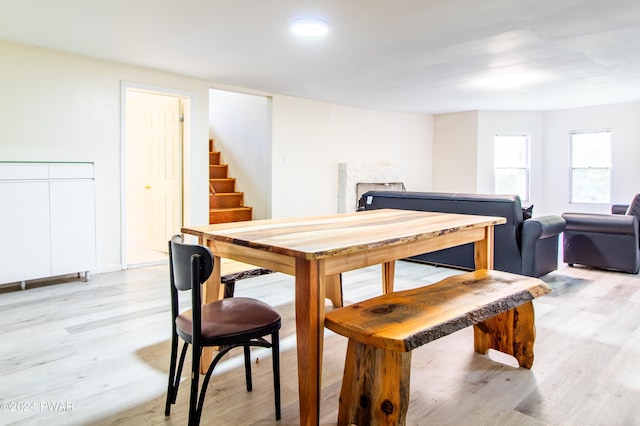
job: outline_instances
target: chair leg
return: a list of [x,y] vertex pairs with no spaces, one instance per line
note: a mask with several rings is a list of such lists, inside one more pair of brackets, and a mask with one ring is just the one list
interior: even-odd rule
[[[206,392],[208,384],[215,366],[225,354],[235,346],[229,346],[219,352],[210,365],[208,370],[204,377],[202,388],[198,395],[199,381],[199,371],[202,348],[192,348],[192,374],[191,389],[189,409],[189,426],[194,426],[199,425]],[[276,411],[276,419],[281,420],[280,375],[279,346],[279,333],[277,329],[271,336],[272,357],[274,382],[274,391]],[[243,345],[244,351],[245,369],[248,391],[252,390],[251,368],[250,345]],[[177,386],[180,376],[188,344],[185,343],[177,370],[175,392],[177,395]],[[172,360],[172,365],[169,369],[175,369],[175,361]],[[264,346],[268,347],[268,342],[264,341],[264,343],[257,346]],[[175,402],[175,395],[172,400]]]
[[272,356],[273,370],[274,388],[274,392],[276,415],[276,420],[281,420],[281,406],[280,383],[280,371],[279,348],[279,331],[277,330],[271,335],[272,345]]
[[[188,347],[188,343],[184,342],[178,363],[178,355],[177,353],[179,337],[175,334],[173,335],[171,347],[171,355],[169,375],[169,380],[165,410],[165,416],[169,416],[170,414],[171,405],[175,404],[176,400],[181,377],[181,374]],[[175,367],[177,362],[177,368]]]
[[[168,385],[165,408],[165,416],[169,416],[171,407],[175,399],[174,396],[177,392],[175,381],[175,374],[177,359],[177,345],[178,347],[177,335],[173,333],[171,344],[170,366],[168,380]],[[177,382],[179,383],[179,379]]]
[[245,344],[244,349],[245,374],[246,378],[246,387],[247,391],[252,391],[251,363],[250,350],[250,346]]
[[202,348],[194,345],[192,348],[192,365],[191,386],[189,408],[189,420],[188,422],[189,426],[194,426],[199,425],[200,417],[200,412],[197,405],[198,397],[199,374],[200,362]]
[[172,403],[175,404],[178,388],[180,381],[185,359],[189,345],[187,342],[184,342],[179,361],[178,366],[176,373],[176,377],[175,388],[176,390],[174,396],[173,394],[173,399]]
[[215,367],[220,360],[232,349],[236,347],[235,345],[231,345],[223,348],[220,351],[214,358],[211,363],[204,377],[201,388],[200,393],[196,407],[197,419],[193,424],[198,425],[200,420],[204,404],[204,401],[210,380]]

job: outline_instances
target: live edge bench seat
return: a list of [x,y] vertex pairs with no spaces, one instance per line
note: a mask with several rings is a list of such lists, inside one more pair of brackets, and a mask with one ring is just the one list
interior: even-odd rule
[[404,424],[409,401],[411,350],[471,325],[474,325],[474,350],[484,354],[491,348],[514,356],[521,367],[531,368],[533,361],[533,347],[535,337],[533,299],[549,293],[552,289],[540,279],[491,270],[479,270],[453,276],[428,286],[387,294],[328,312],[325,319],[325,326],[335,332],[349,338],[339,406],[338,425],[355,425]]

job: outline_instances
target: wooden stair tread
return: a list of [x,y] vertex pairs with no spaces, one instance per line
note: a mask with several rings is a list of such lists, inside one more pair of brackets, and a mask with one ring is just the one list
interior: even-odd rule
[[237,196],[245,194],[242,192],[214,192],[216,193],[211,195],[220,196]]
[[222,192],[213,190],[210,194],[210,209],[223,209],[237,207],[244,207],[244,192]]
[[229,193],[236,192],[236,188],[235,186],[236,178],[210,178],[209,182],[210,186],[210,193]]
[[210,208],[209,213],[209,223],[223,223],[243,221],[247,221],[252,220],[252,207],[239,207],[227,208],[221,207],[223,208]]
[[252,207],[244,206],[239,206],[239,207],[219,208],[210,208],[209,211],[212,212],[219,212],[238,211],[243,211],[252,210]]

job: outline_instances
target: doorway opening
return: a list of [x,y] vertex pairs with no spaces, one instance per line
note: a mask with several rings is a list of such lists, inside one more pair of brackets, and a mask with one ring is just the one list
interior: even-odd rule
[[183,223],[183,158],[185,115],[185,106],[188,101],[188,97],[165,92],[134,87],[124,87],[123,94],[124,119],[123,124],[122,169],[123,173],[122,196],[123,207],[122,218],[122,268],[167,263],[167,242],[173,234],[178,233]]

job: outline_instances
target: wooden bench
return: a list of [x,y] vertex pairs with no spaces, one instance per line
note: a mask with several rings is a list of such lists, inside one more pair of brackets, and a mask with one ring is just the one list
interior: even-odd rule
[[474,350],[485,355],[489,349],[495,349],[515,357],[521,367],[531,368],[533,361],[533,347],[535,337],[533,299],[550,292],[551,288],[539,279],[491,270],[479,270],[450,277],[429,286],[387,294],[328,312],[325,319],[325,326],[335,332],[349,338],[339,405],[338,425],[378,425],[405,424],[409,400],[411,350],[471,325],[474,326]]
[[221,284],[224,285],[224,298],[233,297],[235,288],[235,282],[244,279],[263,275],[273,273],[274,271],[262,268],[252,265],[227,259],[223,259],[221,263]]
[[[221,283],[224,287],[224,298],[234,297],[234,294],[236,281],[249,278],[274,273],[275,271],[236,261],[229,259],[223,258],[221,264]],[[339,307],[343,306],[342,284],[342,278],[340,273],[327,278],[326,287],[326,297],[332,301],[334,307]]]

